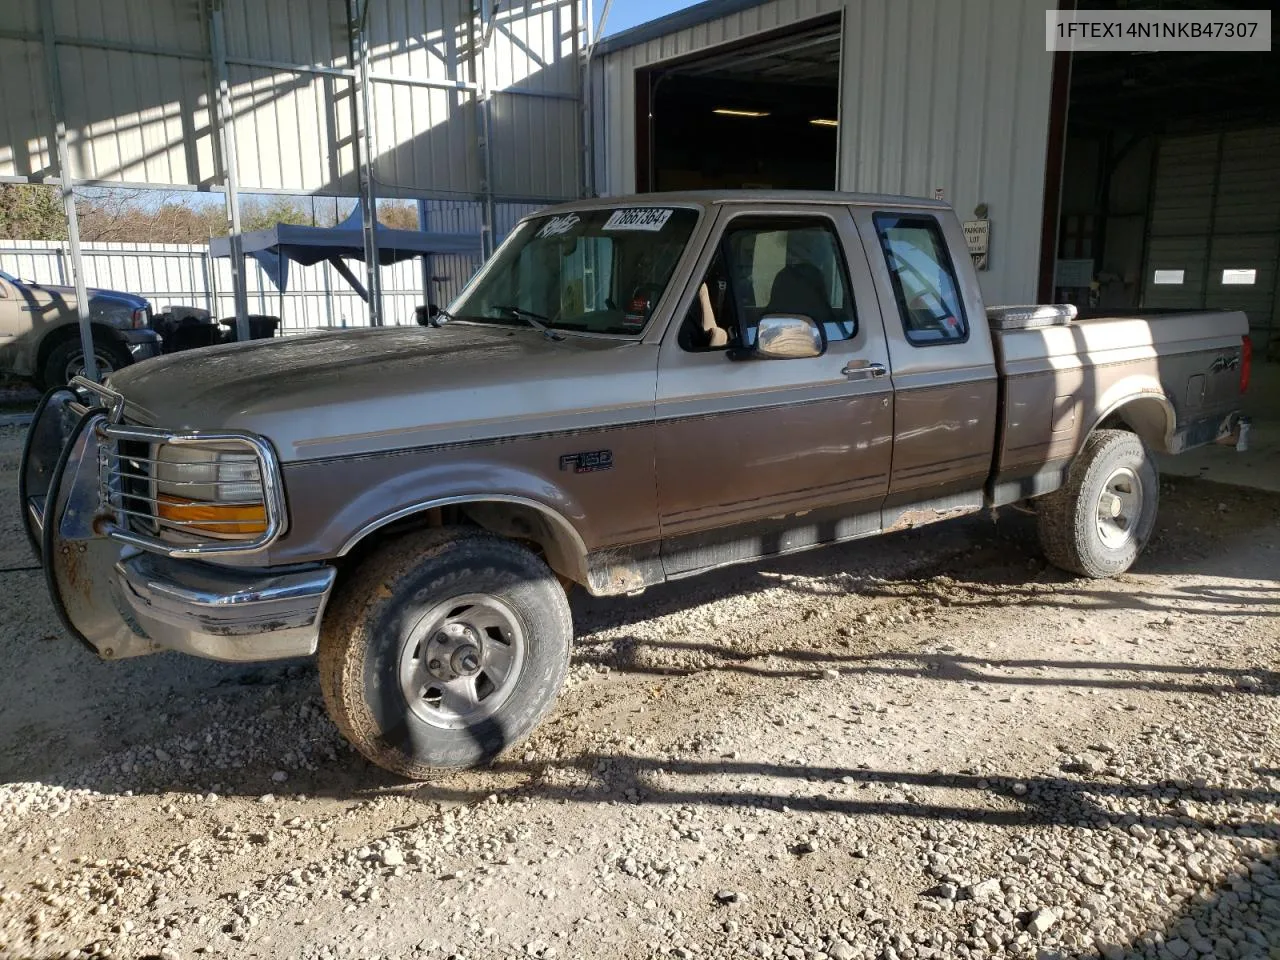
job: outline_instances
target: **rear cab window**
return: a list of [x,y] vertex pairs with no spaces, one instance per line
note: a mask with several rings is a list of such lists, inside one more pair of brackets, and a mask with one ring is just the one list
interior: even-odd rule
[[873,218],[877,234],[889,273],[906,338],[914,347],[967,342],[969,329],[957,276],[938,222],[933,216],[917,214],[877,213]]

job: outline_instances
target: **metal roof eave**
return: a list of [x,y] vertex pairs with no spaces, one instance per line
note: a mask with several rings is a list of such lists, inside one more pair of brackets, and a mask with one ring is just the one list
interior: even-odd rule
[[692,6],[641,24],[600,40],[594,49],[597,58],[619,50],[638,45],[769,2],[769,0],[706,0]]

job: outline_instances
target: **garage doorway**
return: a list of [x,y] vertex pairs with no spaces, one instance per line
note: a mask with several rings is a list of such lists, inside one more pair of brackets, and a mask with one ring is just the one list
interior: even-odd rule
[[1280,62],[1270,53],[1169,52],[1163,53],[1077,53],[1072,57],[1053,298],[1096,311],[1224,309],[1246,312],[1258,353],[1280,358],[1280,163]]
[[662,191],[728,188],[835,189],[838,163],[838,116],[841,43],[839,15],[806,22],[796,27],[639,71],[637,75],[637,190]]

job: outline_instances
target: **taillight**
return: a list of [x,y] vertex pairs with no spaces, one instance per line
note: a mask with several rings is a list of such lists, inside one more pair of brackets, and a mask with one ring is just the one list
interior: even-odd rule
[[1243,339],[1240,372],[1240,390],[1241,394],[1245,393],[1248,388],[1250,380],[1253,355],[1253,347],[1251,339],[1247,334]]
[[133,311],[131,325],[133,329],[142,329],[147,327],[148,323],[148,319],[147,310],[144,308]]

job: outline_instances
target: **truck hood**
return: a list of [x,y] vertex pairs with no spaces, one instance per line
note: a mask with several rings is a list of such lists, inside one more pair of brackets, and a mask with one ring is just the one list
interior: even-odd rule
[[[126,292],[94,288],[87,289],[91,306],[104,309],[117,308],[126,308],[130,311],[148,308],[149,304],[145,298]],[[33,289],[38,289],[51,293],[71,306],[76,304],[75,286],[35,284],[23,284]]]
[[269,439],[283,461],[364,454],[441,443],[454,443],[534,431],[544,420],[582,413],[591,398],[590,411],[598,413],[620,406],[652,409],[656,390],[656,348],[630,341],[568,336],[555,342],[533,329],[452,323],[442,328],[400,327],[319,333],[219,346],[165,356],[131,366],[112,375],[110,385],[126,397],[126,415],[131,421],[176,430],[246,430]]

